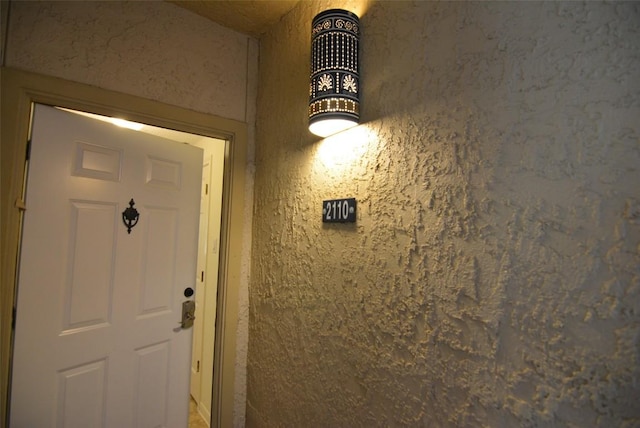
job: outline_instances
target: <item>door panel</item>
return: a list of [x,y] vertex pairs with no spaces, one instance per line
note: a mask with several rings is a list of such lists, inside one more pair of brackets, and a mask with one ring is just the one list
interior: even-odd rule
[[[11,427],[104,427],[147,426],[186,427],[188,416],[189,372],[192,332],[179,327],[184,288],[194,286],[202,157],[200,149],[114,126],[38,104],[35,109],[20,266],[11,395]],[[138,223],[128,232],[121,216],[132,198],[139,213]]]
[[168,208],[152,207],[146,206],[147,222],[144,234],[143,279],[140,284],[141,304],[138,316],[149,316],[171,309],[171,300],[175,274],[176,246],[176,237],[178,214],[177,210]]
[[105,384],[106,360],[87,363],[67,370],[60,371],[58,375],[58,416],[57,420],[58,426],[84,426],[88,427],[101,426],[104,419],[104,404],[106,396]]
[[71,278],[66,284],[63,334],[82,328],[95,328],[100,326],[105,327],[112,317],[111,311],[112,307],[113,275],[115,264],[116,204],[78,201],[71,201],[70,250],[69,266],[71,266]]
[[167,375],[170,369],[169,362],[169,343],[165,341],[135,350],[135,376],[134,374],[136,392],[135,419],[135,426],[148,427],[166,426],[166,396],[169,385]]

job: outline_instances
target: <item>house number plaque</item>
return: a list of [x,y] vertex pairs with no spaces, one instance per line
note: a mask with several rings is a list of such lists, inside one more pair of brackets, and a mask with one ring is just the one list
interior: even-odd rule
[[323,223],[356,223],[356,198],[347,198],[345,199],[325,200],[322,204],[322,219]]

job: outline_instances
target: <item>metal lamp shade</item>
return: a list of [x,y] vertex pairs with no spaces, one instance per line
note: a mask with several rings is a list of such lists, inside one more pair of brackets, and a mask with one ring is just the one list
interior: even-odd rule
[[339,9],[332,9],[319,13],[314,19],[312,25],[312,39],[309,114],[309,128],[311,132],[322,137],[328,136],[357,125],[359,121],[359,101],[360,87],[358,54],[359,50],[360,32],[359,18],[351,12]]

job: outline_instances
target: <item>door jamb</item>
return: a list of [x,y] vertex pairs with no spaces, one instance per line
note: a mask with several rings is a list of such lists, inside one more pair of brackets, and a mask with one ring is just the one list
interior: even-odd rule
[[47,104],[135,121],[226,140],[221,228],[218,297],[215,332],[214,371],[211,412],[211,427],[231,426],[233,421],[236,344],[236,329],[238,317],[238,292],[241,280],[242,243],[244,209],[244,180],[246,164],[247,128],[245,123],[194,111],[142,98],[53,77],[2,67],[0,71],[1,91],[0,119],[2,123],[0,161],[0,343],[0,419],[0,427],[8,424],[10,362],[12,351],[12,327],[22,212],[19,207],[23,197],[25,161],[32,103]]

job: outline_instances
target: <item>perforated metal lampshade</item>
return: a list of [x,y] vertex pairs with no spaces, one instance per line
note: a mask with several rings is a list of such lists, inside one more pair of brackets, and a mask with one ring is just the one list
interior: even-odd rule
[[360,91],[359,58],[360,27],[359,19],[354,13],[339,9],[332,9],[320,13],[313,19],[312,30],[311,67],[309,113],[309,130],[314,134],[325,137],[357,125],[359,121],[359,97]]

